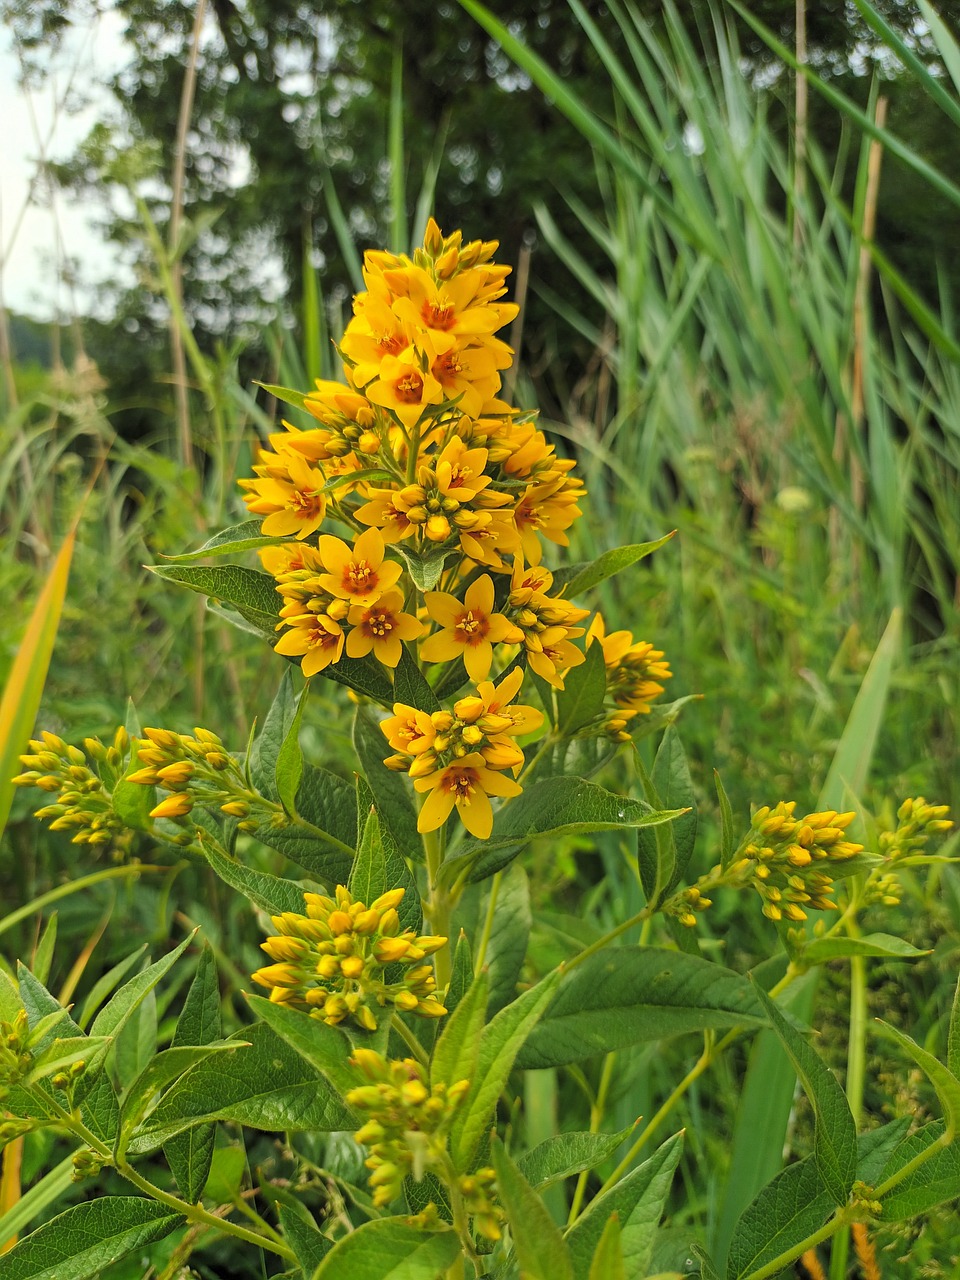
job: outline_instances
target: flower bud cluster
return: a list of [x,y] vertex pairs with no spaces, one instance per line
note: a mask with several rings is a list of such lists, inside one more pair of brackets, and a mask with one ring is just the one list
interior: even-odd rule
[[799,818],[793,817],[797,802],[780,802],[772,809],[765,805],[754,813],[751,827],[728,871],[733,880],[751,884],[759,893],[764,903],[763,913],[773,920],[801,921],[807,918],[806,909],[827,910],[836,906],[831,897],[834,879],[830,872],[831,864],[846,861],[863,851],[863,845],[845,839],[845,830],[856,816],[854,812],[841,813],[831,810],[811,813]]
[[[447,1136],[456,1111],[471,1086],[466,1078],[451,1085],[428,1085],[419,1064],[412,1059],[390,1061],[374,1051],[361,1049],[355,1051],[350,1061],[359,1068],[366,1082],[346,1094],[347,1103],[367,1116],[365,1124],[354,1134],[357,1141],[371,1150],[365,1163],[371,1171],[370,1183],[376,1207],[387,1206],[400,1195],[405,1175],[419,1179],[428,1169],[447,1181],[451,1173],[447,1150]],[[499,1212],[493,1201],[494,1173],[489,1168],[456,1179],[456,1187],[479,1232],[492,1240],[500,1237]]]
[[921,852],[933,836],[943,834],[951,829],[954,824],[948,817],[950,806],[928,804],[923,796],[905,799],[897,812],[898,824],[894,831],[880,833],[877,852],[891,860],[896,860],[908,855]]
[[[353,900],[347,888],[338,885],[333,898],[305,892],[306,915],[287,913],[271,918],[278,934],[260,945],[274,962],[251,975],[259,985],[270,988],[270,1001],[306,1010],[315,1018],[334,1026],[348,1019],[365,1030],[377,1030],[377,1020],[371,1004],[434,1019],[447,1013],[437,996],[433,967],[424,960],[447,942],[443,937],[417,934],[411,929],[403,929],[396,909],[406,892],[399,888],[383,894],[369,906]],[[394,964],[402,968],[402,977],[388,982],[385,970]]]
[[42,732],[40,739],[30,741],[28,753],[19,758],[26,771],[12,780],[16,786],[34,786],[48,793],[55,793],[57,799],[35,811],[35,816],[50,823],[50,830],[72,831],[72,843],[126,848],[134,837],[113,809],[112,791],[124,775],[129,761],[131,743],[126,728],[119,727],[110,746],[95,738],[85,738],[83,750],[67,743],[60,737],[47,731]]
[[[664,653],[645,641],[634,642],[632,633],[624,629],[607,635],[603,618],[597,614],[587,633],[587,647],[596,640],[601,644],[606,671],[607,693],[621,713],[648,714],[652,702],[665,691],[662,682],[672,678],[669,662],[664,661]],[[619,726],[611,732],[622,731],[623,726]]]
[[26,1012],[22,1010],[10,1021],[0,1021],[0,1099],[4,1096],[8,1089],[18,1084],[30,1072],[33,1062],[30,1044],[30,1030]]
[[146,728],[144,739],[138,741],[138,760],[142,767],[126,779],[137,784],[155,786],[168,793],[149,813],[152,818],[178,819],[186,816],[197,803],[211,807],[216,806],[226,815],[238,818],[240,830],[255,830],[262,824],[283,817],[281,808],[249,789],[240,765],[228,752],[217,735],[203,728],[196,728],[193,736],[178,734],[168,729]]
[[830,910],[836,906],[831,897],[836,876],[832,868],[862,852],[863,846],[846,839],[845,830],[856,816],[853,812],[841,813],[831,810],[794,817],[796,802],[780,802],[773,808],[765,806],[756,811],[749,830],[725,870],[717,865],[692,886],[673,895],[662,908],[688,928],[696,925],[696,913],[706,910],[712,903],[712,893],[719,887],[756,889],[763,902],[763,914],[772,920],[797,922],[807,919],[807,910]]

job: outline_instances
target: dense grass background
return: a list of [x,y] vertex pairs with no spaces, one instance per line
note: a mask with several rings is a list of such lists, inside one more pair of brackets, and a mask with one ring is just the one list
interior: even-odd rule
[[[547,191],[536,213],[542,248],[570,277],[560,293],[522,272],[521,303],[535,290],[592,355],[579,366],[523,362],[508,376],[522,404],[548,404],[553,429],[585,473],[591,498],[570,550],[575,560],[676,528],[679,534],[639,571],[605,584],[599,602],[609,622],[665,649],[675,672],[668,696],[701,693],[679,722],[702,808],[697,874],[715,862],[718,819],[711,772],[719,770],[736,813],[783,798],[814,808],[873,655],[894,616],[895,660],[877,709],[878,734],[856,799],[873,822],[910,793],[959,804],[960,354],[949,291],[927,299],[873,245],[882,170],[893,157],[958,205],[960,192],[884,126],[879,86],[864,109],[834,96],[840,146],[828,156],[786,126],[777,100],[744,76],[733,35],[720,16],[694,33],[670,10],[656,33],[627,7],[611,7],[619,54],[574,0],[571,6],[611,83],[611,110],[601,119],[478,5],[467,6],[582,133],[602,198],[592,210]],[[73,520],[82,511],[66,597],[39,722],[70,740],[113,731],[133,700],[143,724],[209,725],[240,751],[253,716],[265,714],[282,668],[256,641],[142,567],[244,517],[235,484],[277,411],[247,375],[298,387],[329,369],[342,304],[306,258],[300,325],[277,324],[254,354],[196,346],[186,319],[175,327],[191,386],[184,413],[134,440],[117,435],[117,417],[128,410],[85,357],[81,331],[66,371],[8,366],[0,454],[0,597],[0,659],[10,665],[29,609]],[[80,996],[132,947],[201,923],[217,952],[238,1020],[259,934],[249,910],[193,865],[153,876],[109,878],[57,904],[57,950],[40,949],[54,991],[69,981]],[[901,907],[878,912],[875,926],[933,951],[927,961],[872,969],[870,1007],[938,1050],[960,949],[960,885],[950,867],[915,875]],[[531,849],[526,861],[533,902],[532,970],[547,967],[565,930],[585,938],[637,909],[639,889],[629,850],[615,838]],[[747,1058],[737,1050],[691,1089],[668,1123],[688,1130],[673,1223],[678,1237],[723,1238],[739,1168],[735,1132]],[[604,1128],[652,1116],[700,1050],[681,1039],[666,1051],[637,1049],[581,1073],[539,1073],[526,1084],[528,1139],[588,1123],[602,1096]],[[33,795],[17,795],[0,851],[5,910],[111,863],[43,832],[29,817]],[[742,971],[776,951],[775,929],[745,903],[720,901],[704,920],[705,946]],[[936,1108],[931,1097],[889,1050],[872,1043],[865,1122]],[[955,1241],[947,1214],[925,1224],[919,1241],[893,1230],[879,1237],[899,1275],[953,1275]],[[311,699],[306,742],[318,762],[350,771],[349,707],[333,685]],[[844,1067],[848,971],[840,965],[823,975],[817,996],[824,1051]],[[957,47],[934,25],[947,75],[911,66],[918,87],[959,124]],[[434,195],[429,180],[420,193],[393,184],[394,232],[415,244]],[[156,255],[159,299],[178,312],[176,268],[142,205],[144,237]],[[4,934],[4,955],[31,958],[41,937],[41,914],[29,911]],[[62,1155],[38,1138],[26,1148],[24,1184]],[[263,1138],[247,1159],[284,1170],[284,1152]],[[170,1031],[178,988],[167,989],[157,1010],[160,1040]],[[224,1248],[210,1274],[258,1274]],[[795,1150],[803,1151],[810,1129],[801,1104],[790,1129]],[[143,401],[169,405],[169,380],[143,389]],[[402,96],[394,100],[394,162],[402,152]],[[621,786],[638,787],[626,756],[613,767]],[[318,1169],[352,1157],[315,1150]],[[469,227],[467,235],[496,236],[497,227]]]

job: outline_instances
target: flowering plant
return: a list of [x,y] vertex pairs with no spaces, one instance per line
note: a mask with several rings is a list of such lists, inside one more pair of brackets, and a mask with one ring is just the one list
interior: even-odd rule
[[[872,1248],[865,1224],[909,1215],[958,1193],[954,1139],[960,1108],[960,1017],[952,1017],[947,1067],[901,1032],[890,1031],[938,1090],[945,1119],[909,1135],[899,1120],[857,1137],[860,1100],[849,1079],[846,1095],[780,1000],[825,960],[919,954],[896,939],[859,928],[863,911],[899,898],[901,870],[933,860],[926,843],[950,827],[944,808],[911,799],[872,853],[851,836],[856,814],[829,808],[797,818],[793,801],[756,810],[743,836],[718,782],[721,827],[716,866],[694,877],[697,805],[675,725],[684,701],[659,702],[672,672],[661,651],[575,601],[665,544],[667,539],[613,549],[591,564],[564,564],[560,555],[585,495],[572,459],[560,456],[533,419],[498,398],[511,351],[496,334],[516,315],[493,244],[442,235],[433,220],[413,256],[368,252],[354,312],[339,345],[346,382],[320,381],[311,392],[266,388],[301,414],[270,437],[241,486],[251,518],[156,572],[210,597],[225,615],[264,638],[288,665],[269,715],[242,752],[208,729],[120,728],[109,746],[89,738],[81,749],[45,732],[30,745],[18,783],[49,793],[37,815],[81,845],[129,857],[147,841],[201,860],[259,910],[269,962],[252,974],[251,1023],[223,1038],[215,956],[204,947],[169,1046],[127,1078],[114,1052],[118,1035],[193,940],[193,935],[110,994],[81,1026],[26,967],[15,984],[0,973],[0,1085],[6,1142],[47,1126],[73,1137],[75,1179],[112,1169],[138,1192],[84,1201],[35,1230],[0,1263],[2,1277],[93,1276],[110,1261],[179,1230],[178,1266],[212,1229],[262,1251],[275,1271],[312,1280],[491,1276],[591,1280],[678,1271],[688,1255],[708,1278],[719,1273],[699,1242],[658,1240],[683,1134],[637,1160],[675,1104],[728,1046],[761,1027],[777,1035],[814,1107],[811,1154],[783,1168],[738,1214],[723,1264],[729,1280],[765,1280],[802,1256],[815,1275],[818,1244]],[[531,921],[523,851],[606,831],[622,832],[644,897],[641,909],[588,941],[564,935],[560,964],[541,968],[526,954]],[[606,1131],[604,1106],[616,1051],[683,1033],[700,1033],[704,1050],[661,1108],[639,1131]],[[218,1205],[211,1169],[219,1123],[286,1134],[291,1153],[325,1177],[268,1181],[253,1204]],[[700,953],[697,919],[719,896],[754,890],[783,943],[781,960],[751,978]],[[304,758],[300,729],[313,681],[335,680],[355,702],[354,741],[360,769],[351,781]],[[522,1072],[568,1070],[590,1092],[592,1128],[527,1143],[517,1089]],[[595,780],[624,748],[637,766],[643,798],[616,793]],[[360,1162],[310,1154],[297,1137],[346,1133]],[[661,733],[652,770],[644,769],[636,741]],[[162,1150],[169,1175],[148,1179],[137,1165]],[[261,569],[221,561],[256,551]],[[570,1188],[558,1205],[544,1196],[558,1182]],[[606,1054],[597,1086],[584,1073]]]

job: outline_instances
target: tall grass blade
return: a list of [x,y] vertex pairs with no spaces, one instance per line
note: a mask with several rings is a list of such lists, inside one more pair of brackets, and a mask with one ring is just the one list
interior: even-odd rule
[[32,731],[39,708],[66,592],[75,540],[75,528],[66,537],[31,613],[0,701],[0,833],[6,827],[15,790],[11,780],[19,771],[18,762]]
[[408,251],[408,235],[406,211],[403,79],[402,45],[398,39],[394,49],[392,66],[389,129],[390,193],[390,234],[392,251],[399,254]]

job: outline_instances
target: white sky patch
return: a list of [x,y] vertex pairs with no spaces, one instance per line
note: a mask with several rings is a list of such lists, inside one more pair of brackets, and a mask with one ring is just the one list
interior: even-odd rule
[[[116,14],[108,11],[91,28],[70,30],[56,58],[56,69],[40,89],[25,89],[20,86],[20,68],[9,29],[0,30],[0,128],[2,132],[0,176],[0,264],[3,301],[7,307],[42,319],[65,318],[75,311],[89,312],[93,305],[94,286],[119,271],[116,251],[95,227],[92,212],[58,192],[51,195],[48,185],[39,179],[43,159],[60,162],[70,156],[95,122],[111,114],[113,101],[103,82],[127,62],[122,22]],[[75,265],[73,287],[61,280],[66,263]]]

